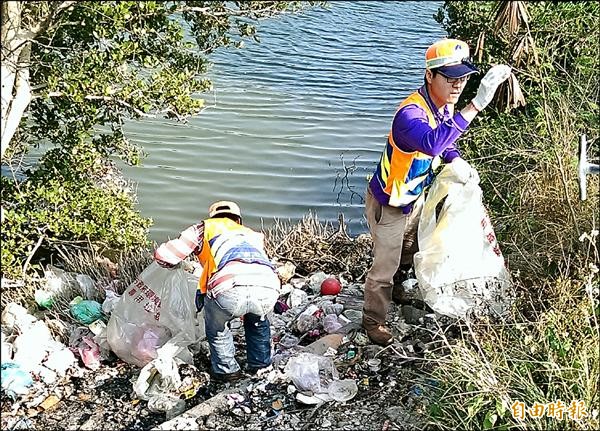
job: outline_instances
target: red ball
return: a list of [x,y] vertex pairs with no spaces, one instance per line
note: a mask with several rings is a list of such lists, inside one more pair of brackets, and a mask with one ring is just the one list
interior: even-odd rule
[[321,294],[324,295],[336,295],[340,293],[341,289],[341,285],[339,281],[335,278],[331,277],[326,279],[321,283]]

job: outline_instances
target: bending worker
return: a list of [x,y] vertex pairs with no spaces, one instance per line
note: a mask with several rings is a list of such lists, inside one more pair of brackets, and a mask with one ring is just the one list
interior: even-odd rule
[[197,298],[198,310],[204,304],[206,334],[210,349],[211,374],[217,381],[233,381],[242,377],[241,369],[234,356],[235,349],[231,332],[227,324],[235,318],[243,316],[243,320],[247,350],[247,371],[252,373],[271,364],[271,342],[270,323],[266,316],[272,310],[279,296],[280,282],[264,250],[263,235],[243,226],[240,209],[236,202],[220,201],[209,206],[209,218],[189,227],[180,234],[179,238],[164,243],[155,250],[154,258],[161,266],[172,267],[192,253],[196,255],[203,267]]
[[393,279],[401,265],[411,267],[414,254],[418,249],[416,233],[424,199],[424,192],[435,176],[434,170],[443,162],[457,164],[457,171],[464,173],[465,178],[477,174],[460,156],[456,141],[467,129],[474,117],[490,103],[498,86],[510,76],[510,66],[500,65],[492,67],[482,80],[475,97],[459,113],[453,110],[470,76],[479,70],[471,63],[468,44],[455,39],[443,39],[430,46],[426,51],[424,85],[405,99],[399,106],[392,123],[385,148],[366,192],[365,213],[373,241],[374,260],[366,278],[363,314],[363,325],[369,337],[376,344],[387,345],[393,341],[393,336],[385,322],[387,313],[392,297],[400,302],[402,298],[401,286],[394,286]]

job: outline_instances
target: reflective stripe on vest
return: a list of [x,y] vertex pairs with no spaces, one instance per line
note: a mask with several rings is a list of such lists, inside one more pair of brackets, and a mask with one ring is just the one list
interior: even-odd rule
[[273,267],[263,250],[262,235],[227,218],[204,219],[204,234],[202,250],[197,256],[203,267],[203,272],[199,281],[199,288],[202,293],[206,293],[210,278],[228,263],[234,261],[249,263],[258,263]]
[[[403,207],[413,202],[419,197],[423,190],[432,180],[432,172],[440,165],[440,156],[433,157],[417,151],[407,152],[399,149],[394,141],[392,131],[390,130],[386,146],[376,170],[374,177],[379,183],[383,191],[389,198],[388,205],[396,207]],[[435,117],[425,99],[418,92],[414,92],[400,104],[397,111],[410,104],[417,105],[426,112],[430,127],[437,128]]]

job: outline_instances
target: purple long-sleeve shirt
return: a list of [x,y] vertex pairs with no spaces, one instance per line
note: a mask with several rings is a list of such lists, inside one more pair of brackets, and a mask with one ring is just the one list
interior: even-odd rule
[[[439,155],[446,164],[461,155],[455,143],[460,135],[465,132],[470,123],[458,111],[452,115],[447,105],[441,114],[428,95],[425,85],[417,91],[424,97],[435,117],[438,126],[434,129],[430,126],[427,114],[423,108],[413,104],[406,105],[396,113],[392,125],[392,135],[397,148],[407,152],[417,151],[434,157]],[[383,191],[382,186],[374,177],[371,181],[370,187],[376,199],[383,205],[388,205],[388,197]],[[405,213],[409,213],[412,208],[412,203],[403,208]]]
[[410,104],[404,107],[397,112],[393,121],[392,130],[394,141],[401,150],[408,151],[418,151],[433,157],[441,155],[444,162],[448,163],[461,154],[454,143],[468,127],[469,123],[459,111],[451,116],[447,105],[445,107],[442,115],[431,100],[425,88],[421,87],[418,91],[425,98],[436,118],[438,126],[432,130],[426,112],[419,106]]

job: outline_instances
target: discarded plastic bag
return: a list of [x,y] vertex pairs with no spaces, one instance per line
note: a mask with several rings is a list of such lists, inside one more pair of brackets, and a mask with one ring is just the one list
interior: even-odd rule
[[148,400],[154,396],[167,394],[168,392],[177,390],[181,384],[181,379],[175,357],[178,351],[182,348],[174,344],[168,343],[157,350],[157,358],[151,361],[143,367],[138,378],[133,387],[136,394],[141,400]]
[[1,350],[0,359],[3,363],[12,360],[13,352],[13,347],[10,343],[2,341],[1,344]]
[[307,301],[308,296],[307,292],[303,291],[304,290],[294,288],[289,295],[287,301],[287,305],[292,308],[297,307],[303,304]]
[[301,314],[296,322],[296,329],[302,334],[317,328],[318,324],[318,319],[316,316],[305,314]]
[[11,362],[6,362],[1,364],[1,384],[2,390],[6,391],[8,395],[14,398],[18,395],[23,395],[29,393],[29,387],[33,384],[33,380],[29,372],[22,369],[17,363]]
[[95,370],[100,367],[100,349],[98,345],[94,342],[92,338],[88,337],[83,337],[83,342],[78,349],[80,355],[85,366],[90,369]]
[[195,324],[196,310],[194,301],[195,295],[195,286],[189,282],[189,276],[182,268],[168,269],[160,267],[156,262],[152,262],[125,291],[115,306],[107,326],[107,339],[112,351],[124,361],[143,367],[150,361],[157,357],[157,349],[169,341],[181,348],[177,354],[179,358],[187,362],[192,361],[192,356],[187,346],[197,341],[197,336]]
[[[479,312],[489,309],[500,315],[507,308],[505,302],[511,282],[510,276],[507,270],[488,215],[482,202],[482,192],[476,178],[463,183],[453,163],[445,166],[433,182],[424,205],[418,229],[419,252],[414,256],[415,272],[424,301],[436,312],[455,318],[464,317],[472,310]],[[439,207],[444,199],[441,210],[436,214]]]
[[48,265],[44,272],[45,290],[49,291],[53,297],[62,295],[70,289],[78,287],[78,285],[72,273],[66,272],[63,270],[52,265]]
[[21,334],[17,336],[13,344],[14,352],[13,361],[25,370],[29,371],[34,369],[41,364],[45,357],[49,347],[53,344],[54,340],[45,322],[40,321],[36,321]]
[[36,289],[34,293],[34,299],[37,304],[42,308],[50,309],[54,304],[53,293],[46,290]]
[[330,334],[335,332],[342,328],[343,325],[339,322],[338,316],[335,314],[329,314],[323,317],[323,328],[326,332]]
[[34,324],[38,319],[27,312],[25,308],[14,302],[8,303],[2,312],[1,319],[3,325],[11,332],[15,330],[22,332]]
[[106,295],[105,299],[102,304],[102,310],[106,315],[110,315],[118,301],[119,301],[120,297],[117,293],[110,289],[106,289]]
[[73,317],[79,322],[85,324],[89,324],[95,321],[104,317],[101,304],[93,300],[84,300],[79,296],[71,300],[70,307],[70,312]]
[[308,390],[316,393],[327,392],[327,387],[332,380],[337,379],[338,373],[331,358],[307,353],[301,353],[297,356],[290,358],[285,368],[285,373],[292,381],[297,388],[301,390]]
[[154,396],[148,400],[148,409],[153,412],[166,412],[166,420],[169,420],[174,417],[184,412],[186,405],[184,400],[172,395],[161,394]]
[[55,371],[61,377],[65,375],[67,370],[75,363],[75,357],[73,353],[70,349],[66,348],[62,348],[50,352],[45,362],[44,361],[44,366],[51,370]]
[[88,275],[82,274],[77,274],[75,278],[81,289],[81,291],[85,299],[92,300],[95,295],[96,291],[95,290],[94,280]]
[[279,346],[284,347],[282,348],[288,349],[294,347],[298,345],[299,341],[298,337],[295,336],[290,334],[284,334],[279,341]]

